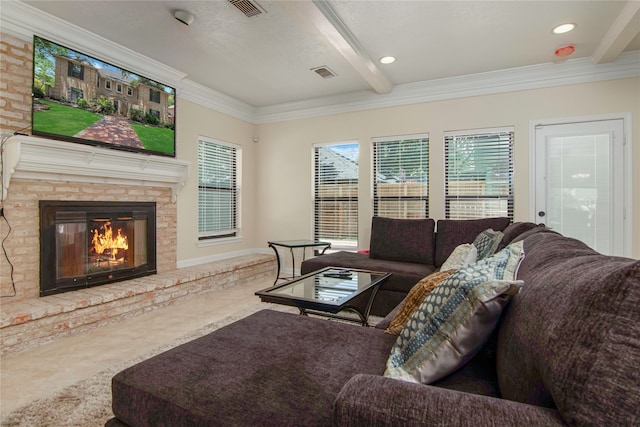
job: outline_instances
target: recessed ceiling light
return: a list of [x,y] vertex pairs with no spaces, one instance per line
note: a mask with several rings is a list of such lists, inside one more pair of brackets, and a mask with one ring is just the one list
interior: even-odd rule
[[554,34],[563,34],[571,31],[576,28],[576,24],[572,23],[567,23],[556,26],[552,29],[554,30],[552,30]]
[[396,61],[396,58],[392,56],[384,56],[379,59],[379,62],[383,64],[390,64]]

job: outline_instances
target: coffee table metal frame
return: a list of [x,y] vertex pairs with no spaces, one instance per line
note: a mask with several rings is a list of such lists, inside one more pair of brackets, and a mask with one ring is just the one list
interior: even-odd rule
[[[283,240],[281,241],[268,241],[268,246],[274,250],[277,262],[277,274],[274,283],[275,286],[280,279],[287,280],[295,278],[295,263],[294,248],[303,248],[302,261],[305,261],[305,252],[308,247],[314,248],[315,247],[322,248],[321,255],[324,254],[327,249],[331,248],[331,243],[327,242],[312,240]],[[288,248],[290,252],[292,261],[292,268],[293,272],[291,277],[280,277],[281,266],[279,253],[277,249],[278,246]]]
[[[314,280],[313,284],[306,283],[315,287],[320,278],[336,285],[349,279],[344,278],[328,277],[324,274],[344,270],[344,267],[326,267],[281,284],[277,285],[255,292],[263,302],[273,303],[297,307],[302,315],[316,315],[361,323],[364,326],[368,326],[368,319],[373,302],[380,287],[392,273],[388,273],[357,269],[347,269],[354,274],[362,273],[374,275],[370,282],[358,287],[355,291],[341,298],[332,301],[305,297],[289,294],[274,292],[287,288],[292,289],[303,281]],[[357,314],[358,319],[337,314],[342,311],[349,311]],[[370,293],[367,298],[366,292]]]

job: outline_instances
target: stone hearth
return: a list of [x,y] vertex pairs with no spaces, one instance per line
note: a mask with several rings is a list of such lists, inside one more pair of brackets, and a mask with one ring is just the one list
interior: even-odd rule
[[159,274],[46,297],[27,299],[11,304],[2,303],[2,312],[0,318],[0,354],[12,353],[26,350],[45,343],[60,337],[90,330],[124,318],[132,317],[152,310],[170,305],[180,299],[199,296],[215,290],[275,276],[276,265],[275,256],[271,254],[253,254],[226,259],[196,266],[177,269]]

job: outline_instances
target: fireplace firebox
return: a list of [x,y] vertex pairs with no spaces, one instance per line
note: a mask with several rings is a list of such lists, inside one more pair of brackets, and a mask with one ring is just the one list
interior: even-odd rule
[[156,273],[156,206],[154,202],[103,202],[47,201],[39,202],[40,210],[40,295],[45,296],[139,277]]

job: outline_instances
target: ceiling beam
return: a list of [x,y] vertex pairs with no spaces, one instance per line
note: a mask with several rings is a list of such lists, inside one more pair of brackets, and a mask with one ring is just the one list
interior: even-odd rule
[[635,37],[640,33],[640,1],[629,1],[625,6],[597,48],[592,56],[594,62],[598,64],[616,61],[618,57]]
[[385,94],[391,92],[392,84],[377,66],[366,51],[326,0],[314,0],[312,1],[297,1],[288,3],[288,7],[318,30],[323,36],[348,62],[369,85],[379,94]]

